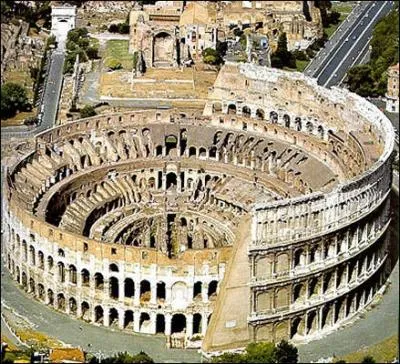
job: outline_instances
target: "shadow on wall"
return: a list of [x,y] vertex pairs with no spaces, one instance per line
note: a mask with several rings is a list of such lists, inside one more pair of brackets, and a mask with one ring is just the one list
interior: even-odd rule
[[391,216],[392,220],[391,224],[389,228],[390,238],[389,247],[390,267],[390,271],[393,270],[399,258],[399,239],[400,235],[399,230],[400,226],[399,217],[399,195],[392,188],[391,195]]

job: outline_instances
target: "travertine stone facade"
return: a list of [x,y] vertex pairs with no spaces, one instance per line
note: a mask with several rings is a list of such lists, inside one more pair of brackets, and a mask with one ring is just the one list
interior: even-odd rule
[[77,318],[142,333],[164,333],[172,347],[201,347],[207,353],[244,346],[248,341],[289,339],[305,341],[340,325],[368,303],[387,278],[387,227],[390,221],[388,208],[391,179],[391,159],[394,138],[390,122],[375,107],[359,97],[340,89],[326,90],[304,76],[248,65],[228,64],[221,70],[202,116],[180,111],[143,111],[97,116],[62,125],[36,136],[36,149],[8,171],[7,213],[4,218],[5,244],[4,252],[8,267],[17,281],[38,299]]
[[388,68],[388,80],[386,98],[386,110],[393,113],[399,113],[399,63]]

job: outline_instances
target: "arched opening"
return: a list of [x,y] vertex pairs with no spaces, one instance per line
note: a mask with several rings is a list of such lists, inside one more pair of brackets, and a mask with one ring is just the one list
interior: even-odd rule
[[96,306],[95,309],[95,323],[99,323],[102,324],[104,319],[104,311],[102,307],[100,306]]
[[171,150],[172,151],[176,151],[177,146],[178,142],[176,136],[172,135],[170,135],[165,137],[166,155],[170,155]]
[[104,278],[102,274],[101,273],[97,273],[94,275],[95,283],[95,289],[99,290],[103,290],[104,286]]
[[59,281],[63,283],[64,281],[65,283],[65,267],[63,262],[58,262],[57,266],[58,268],[58,273]]
[[314,127],[312,123],[311,122],[307,122],[306,127],[307,132],[312,133],[314,129]]
[[257,109],[256,112],[256,116],[258,120],[264,120],[265,116],[265,114],[264,110],[260,109]]
[[110,287],[109,294],[110,292],[110,298],[114,299],[118,299],[119,297],[119,286],[118,279],[115,277],[111,277],[109,281]]
[[142,280],[140,284],[140,301],[145,302],[149,301],[151,297],[151,289],[150,282],[146,280]]
[[52,290],[50,289],[48,289],[47,294],[48,304],[52,306],[54,305],[54,294]]
[[277,112],[273,111],[271,111],[270,114],[270,122],[274,124],[276,124],[278,121],[278,116]]
[[109,325],[112,326],[116,326],[118,325],[119,315],[117,309],[113,308],[111,308],[109,312]]
[[129,298],[134,297],[135,288],[134,285],[134,281],[130,278],[126,278],[124,283],[125,297]]
[[50,256],[48,256],[47,260],[48,270],[51,271],[52,271],[52,270],[54,266],[54,262],[52,257]]
[[236,106],[235,104],[229,104],[228,107],[227,112],[229,115],[233,115],[236,114],[237,111]]
[[71,314],[76,315],[77,313],[77,303],[76,301],[72,296],[69,300],[69,310]]
[[82,286],[84,286],[89,287],[90,281],[90,275],[88,270],[86,269],[82,269],[81,272],[81,278]]
[[293,303],[295,303],[301,296],[302,291],[303,287],[303,285],[301,284],[299,284],[295,286],[293,292]]
[[206,158],[206,149],[203,147],[202,146],[199,150],[199,157],[202,158]]
[[44,300],[45,298],[45,289],[43,285],[44,284],[38,284],[38,297],[40,300]]
[[176,189],[177,183],[177,177],[175,173],[171,172],[167,174],[167,178],[166,185],[167,190],[170,189]]
[[73,284],[76,284],[77,282],[77,270],[75,266],[74,265],[70,265],[69,268],[69,282]]
[[126,312],[125,310],[124,321],[124,328],[133,328],[134,316],[133,311],[131,310],[127,310]]
[[301,119],[300,117],[296,117],[295,120],[295,128],[297,131],[301,131],[302,129],[302,124]]
[[139,326],[139,330],[142,332],[146,332],[149,327],[151,323],[150,321],[150,317],[148,313],[142,312],[140,318]]
[[195,158],[196,154],[196,148],[194,147],[190,147],[189,150],[189,157],[193,157],[194,156]]
[[157,283],[157,300],[161,300],[164,301],[166,296],[166,287],[164,282],[161,282]]
[[112,272],[119,272],[119,268],[118,268],[117,264],[113,263],[109,265],[109,270]]
[[195,300],[199,300],[201,299],[202,289],[202,282],[199,281],[195,283],[193,287],[193,299]]
[[242,115],[245,117],[250,117],[251,115],[251,110],[248,106],[244,106],[242,109]]
[[289,129],[290,125],[290,119],[289,115],[285,114],[284,114],[283,118],[285,127],[288,127]]
[[89,315],[90,316],[89,306],[88,302],[84,301],[81,304],[81,318],[84,320],[88,321],[90,319]]
[[57,309],[64,311],[65,311],[65,296],[61,293],[60,292],[57,296]]
[[317,130],[318,134],[322,140],[323,138],[324,140],[325,134],[324,128],[320,125]]
[[193,316],[193,334],[201,334],[202,330],[202,315],[198,313],[195,313]]
[[215,298],[217,294],[218,281],[214,280],[210,282],[208,288],[208,297],[211,298]]
[[44,269],[44,255],[42,251],[39,251],[38,254],[39,263],[39,267],[40,269]]
[[165,319],[164,315],[160,314],[157,314],[156,319],[156,333],[160,333],[164,334],[165,332]]
[[217,149],[216,147],[212,147],[211,149],[210,147],[209,156],[211,158],[216,158],[217,154]]
[[171,334],[183,332],[186,328],[186,317],[182,314],[174,314],[172,318],[171,325]]
[[35,253],[35,249],[31,244],[29,247],[29,260],[32,265],[36,265]]
[[174,38],[168,32],[162,31],[154,36],[153,41],[153,67],[169,67],[173,65],[174,61]]
[[291,339],[297,334],[298,334],[299,329],[301,322],[302,321],[300,317],[297,317],[292,320],[291,325],[290,337]]
[[162,152],[163,148],[161,145],[157,145],[159,146],[156,146],[155,150],[156,152],[156,156],[162,156]]
[[35,282],[33,278],[30,278],[29,283],[29,292],[30,292],[34,293],[35,291]]

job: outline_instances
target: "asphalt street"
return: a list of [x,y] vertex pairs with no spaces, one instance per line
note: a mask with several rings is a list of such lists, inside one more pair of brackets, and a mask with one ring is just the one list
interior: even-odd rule
[[44,91],[43,99],[40,110],[42,120],[37,127],[29,127],[25,126],[17,127],[1,127],[1,139],[6,141],[12,138],[18,138],[31,137],[53,126],[56,118],[63,79],[63,68],[65,56],[64,53],[58,50],[54,50],[51,56],[51,60],[47,79],[44,84]]
[[338,84],[344,77],[349,68],[360,61],[368,50],[368,46],[374,26],[378,20],[389,13],[393,6],[393,1],[373,1],[364,6],[360,12],[358,8],[357,16],[352,25],[334,35],[340,39],[335,42],[335,46],[326,50],[326,57],[318,67],[311,72],[309,68],[306,73],[311,76],[317,78],[318,84],[328,87]]

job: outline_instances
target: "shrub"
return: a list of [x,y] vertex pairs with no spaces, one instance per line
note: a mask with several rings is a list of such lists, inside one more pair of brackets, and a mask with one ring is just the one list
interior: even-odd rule
[[122,64],[118,60],[114,58],[110,58],[110,59],[106,61],[106,67],[110,68],[111,70],[115,70],[122,69]]
[[83,118],[91,117],[97,115],[97,114],[94,108],[90,105],[85,105],[80,111],[80,117]]

